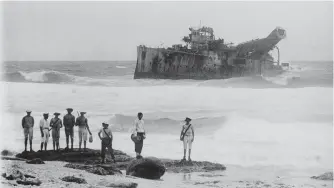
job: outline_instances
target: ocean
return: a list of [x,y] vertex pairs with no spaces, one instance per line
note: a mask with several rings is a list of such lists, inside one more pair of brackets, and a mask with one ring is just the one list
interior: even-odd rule
[[[147,134],[142,155],[178,159],[183,158],[183,146],[179,139],[182,120],[189,116],[195,129],[195,138],[192,151],[192,160],[204,160],[245,167],[263,166],[286,167],[297,169],[333,169],[333,62],[292,62],[289,70],[280,76],[272,77],[244,77],[221,80],[163,80],[147,79],[133,80],[136,61],[102,62],[63,62],[5,62],[1,74],[1,87],[5,95],[4,111],[1,118],[1,135],[2,147],[20,152],[24,149],[23,132],[20,122],[27,109],[32,110],[32,115],[35,119],[33,149],[37,152],[41,140],[38,124],[43,112],[61,112],[61,119],[69,106],[74,109],[74,116],[79,111],[85,111],[93,134],[94,142],[87,145],[92,148],[100,148],[97,133],[103,121],[110,122],[114,135],[113,147],[124,151],[134,156],[134,148],[129,131],[139,111],[143,113]],[[60,147],[65,148],[65,132],[61,130]],[[75,146],[78,146],[77,128],[75,128]],[[47,148],[52,149],[52,143]]]

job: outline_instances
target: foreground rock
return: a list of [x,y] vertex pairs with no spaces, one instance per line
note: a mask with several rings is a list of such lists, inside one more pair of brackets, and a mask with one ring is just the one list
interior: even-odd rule
[[99,185],[105,187],[120,188],[137,188],[138,184],[133,182],[118,181],[110,183],[111,182],[107,182],[103,181],[105,182],[100,182]]
[[310,177],[313,179],[324,180],[333,180],[333,172],[327,172],[323,174],[318,176],[314,176]]
[[96,164],[91,165],[79,164],[74,164],[68,163],[70,164],[66,164],[64,167],[75,169],[84,170],[90,173],[96,174],[99,175],[109,175],[122,174],[122,172],[117,168],[113,165],[109,164],[100,164],[94,165]]
[[[88,148],[86,152],[81,151],[80,153],[78,149],[74,149],[74,151],[61,150],[57,152],[50,150],[46,151],[30,152],[23,152],[16,155],[17,158],[21,158],[30,160],[38,158],[44,161],[63,161],[67,162],[84,163],[88,161],[91,163],[100,163],[101,159],[100,154],[100,150],[95,150],[89,149]],[[123,152],[118,150],[114,150],[114,154],[115,156],[116,162],[126,162],[132,160],[133,158],[127,155]],[[107,161],[111,161],[110,157],[111,156],[107,155]]]
[[13,172],[6,174],[8,173],[3,173],[2,176],[8,180],[17,180],[15,181],[19,184],[26,185],[34,185],[38,186],[41,185],[42,182],[38,179],[33,176],[27,174],[23,174],[22,172],[18,170],[14,170]]
[[197,172],[204,172],[217,171],[221,171],[226,170],[226,167],[224,165],[217,163],[213,163],[205,161],[201,162],[197,161],[188,162],[190,161],[185,161],[171,160],[165,159],[161,161],[165,164],[167,171],[168,171],[176,173],[184,172],[182,173]]
[[149,179],[160,179],[161,176],[163,176],[166,170],[166,169],[162,161],[157,158],[153,157],[147,157],[145,158],[137,159],[130,162],[126,170],[126,174],[129,175],[133,176],[138,177]]
[[87,184],[86,180],[82,178],[78,178],[74,176],[67,176],[60,179],[63,181],[68,182],[72,182],[80,184]]
[[44,161],[43,161],[39,158],[35,158],[37,159],[27,160],[26,163],[31,164],[45,164]]

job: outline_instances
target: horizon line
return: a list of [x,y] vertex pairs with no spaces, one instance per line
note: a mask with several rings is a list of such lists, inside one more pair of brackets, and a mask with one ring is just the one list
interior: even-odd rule
[[[44,63],[51,62],[121,62],[138,61],[136,60],[9,60],[5,61],[2,61],[6,63],[7,62],[46,62]],[[334,60],[293,60],[289,61],[280,61],[283,62],[310,62],[314,61],[319,62],[333,62]]]

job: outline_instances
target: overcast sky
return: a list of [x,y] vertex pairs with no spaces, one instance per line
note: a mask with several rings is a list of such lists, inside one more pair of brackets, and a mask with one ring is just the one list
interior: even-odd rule
[[30,61],[39,60],[66,60],[70,61],[91,60],[136,60],[136,46],[143,44],[156,47],[162,43],[166,46],[181,42],[181,38],[189,33],[189,26],[197,26],[201,23],[214,29],[216,37],[224,38],[228,42],[238,43],[252,39],[265,37],[277,26],[283,27],[287,32],[287,38],[280,42],[281,58],[286,61],[301,60],[333,60],[333,2],[32,2],[5,2],[3,8],[3,38],[4,60]]

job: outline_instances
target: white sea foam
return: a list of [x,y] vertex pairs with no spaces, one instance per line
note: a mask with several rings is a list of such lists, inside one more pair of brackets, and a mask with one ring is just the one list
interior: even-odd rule
[[117,65],[116,68],[120,68],[123,69],[128,67],[125,66],[121,66]]
[[[204,160],[215,161],[229,164],[250,165],[289,165],[317,167],[324,167],[332,164],[331,155],[332,132],[333,94],[332,88],[311,87],[305,88],[261,89],[202,87],[194,85],[185,85],[109,87],[97,87],[51,84],[1,82],[1,87],[6,90],[7,102],[4,107],[6,112],[1,126],[2,138],[9,141],[14,140],[9,147],[19,149],[23,148],[22,132],[20,121],[26,109],[32,109],[36,123],[41,117],[42,112],[52,112],[59,111],[64,115],[66,107],[72,107],[76,111],[87,111],[87,115],[94,134],[94,140],[97,140],[96,131],[100,128],[103,121],[113,121],[115,114],[122,114],[131,123],[138,111],[143,112],[146,120],[169,118],[178,125],[163,126],[163,131],[159,131],[159,125],[146,124],[149,138],[145,141],[144,154],[167,158],[182,158],[182,146],[174,129],[179,129],[178,122],[187,116],[191,117],[197,134],[192,153],[195,160]],[[133,146],[128,133],[115,133],[115,147],[133,153]],[[38,148],[39,141],[38,126],[36,126],[34,143]],[[62,146],[64,146],[64,134],[61,130]],[[224,117],[225,121],[215,120],[216,117]],[[92,146],[99,148],[98,142],[94,142]],[[163,120],[168,123],[169,119]]]

